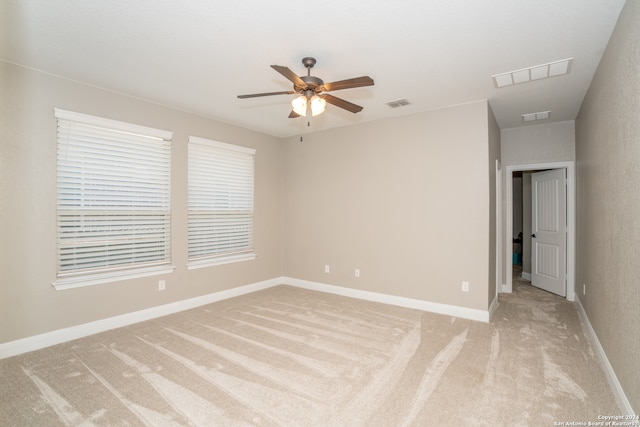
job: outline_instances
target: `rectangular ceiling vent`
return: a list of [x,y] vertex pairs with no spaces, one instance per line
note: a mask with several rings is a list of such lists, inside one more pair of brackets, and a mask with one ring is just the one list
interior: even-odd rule
[[507,86],[537,80],[568,74],[570,70],[573,58],[565,59],[522,69],[494,75],[492,77],[497,88],[501,88]]
[[387,105],[391,108],[396,108],[405,106],[410,105],[410,102],[406,99],[402,98],[404,99],[400,99],[392,101],[386,102],[386,106]]
[[524,122],[529,122],[534,121],[545,120],[549,118],[550,116],[550,109],[549,111],[545,111],[534,113],[532,113],[522,114],[522,118]]

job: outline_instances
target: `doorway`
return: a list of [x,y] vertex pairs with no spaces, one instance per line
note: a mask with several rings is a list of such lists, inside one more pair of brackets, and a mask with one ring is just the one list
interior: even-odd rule
[[536,171],[552,169],[563,169],[566,171],[567,187],[567,193],[566,214],[567,218],[566,263],[566,299],[570,301],[575,301],[575,285],[574,281],[575,259],[575,167],[574,162],[555,162],[553,163],[547,163],[524,165],[515,165],[507,166],[505,176],[506,215],[505,222],[502,229],[505,230],[503,245],[503,264],[505,267],[505,282],[501,287],[501,292],[511,293],[513,288],[513,272],[512,270],[513,256],[511,249],[513,246],[512,241],[513,219],[513,177],[515,172],[530,171]]

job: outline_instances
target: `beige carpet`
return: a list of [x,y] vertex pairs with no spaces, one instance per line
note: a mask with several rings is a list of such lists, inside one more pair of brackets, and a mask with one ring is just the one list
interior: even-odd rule
[[500,296],[500,306],[492,325],[289,287],[281,286],[0,361],[0,426],[189,426],[553,426],[554,422],[597,421],[599,415],[616,415],[620,412],[581,325],[575,307],[566,300],[514,281],[515,293]]

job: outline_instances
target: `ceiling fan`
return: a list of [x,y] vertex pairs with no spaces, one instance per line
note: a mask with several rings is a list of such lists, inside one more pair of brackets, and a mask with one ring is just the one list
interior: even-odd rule
[[271,65],[271,67],[293,83],[293,91],[287,91],[273,92],[242,95],[237,96],[242,99],[266,96],[286,94],[301,94],[292,100],[292,110],[288,118],[294,118],[302,116],[306,116],[309,112],[314,116],[322,113],[325,109],[327,103],[337,106],[353,113],[361,111],[363,107],[324,92],[340,90],[374,85],[374,81],[368,76],[364,76],[328,83],[324,83],[322,79],[310,75],[311,69],[316,63],[316,59],[312,57],[306,57],[301,60],[303,64],[307,69],[307,76],[298,76],[288,67],[276,65]]

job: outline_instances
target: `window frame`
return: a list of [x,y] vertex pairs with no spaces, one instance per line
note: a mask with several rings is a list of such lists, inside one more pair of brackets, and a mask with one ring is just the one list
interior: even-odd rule
[[[188,240],[187,244],[188,252],[187,256],[188,260],[187,265],[188,269],[193,269],[219,265],[252,260],[256,258],[254,241],[255,227],[255,149],[247,147],[193,136],[189,136],[188,145],[188,172],[187,185],[188,189],[187,216]],[[238,212],[250,212],[250,230],[246,250],[214,254],[192,255],[195,243],[192,237],[194,232],[193,216],[196,211],[194,190],[196,185],[194,182],[197,172],[194,165],[192,156],[196,147],[228,154],[231,153],[236,156],[251,156],[244,159],[251,159],[251,175],[243,185],[251,185],[250,211],[244,211],[238,208]],[[229,199],[246,197],[248,193],[228,195]],[[212,178],[199,175],[198,180]]]
[[[56,279],[51,286],[59,290],[112,282],[172,272],[176,268],[172,265],[171,200],[171,148],[172,132],[60,109],[54,108],[57,129],[56,146]],[[104,155],[104,161],[110,163],[115,156],[116,140],[122,138],[120,142],[138,138],[156,140],[163,146],[157,149],[161,159],[158,186],[161,190],[157,199],[145,207],[143,201],[129,202],[114,202],[116,191],[110,186],[106,186],[110,203],[84,203],[85,199],[95,195],[94,190],[81,190],[70,197],[60,195],[69,188],[77,191],[83,180],[91,178],[95,182],[101,182],[90,168],[76,167],[80,172],[73,172],[71,177],[62,178],[69,166],[66,156],[70,153],[77,155],[84,146],[90,151],[97,150],[98,141],[82,141],[71,147],[73,130],[69,131],[67,140],[61,140],[62,128],[75,126],[91,128],[104,135],[102,142],[108,149],[115,150]],[[70,217],[71,224],[79,226],[87,221],[87,217],[94,217],[103,222],[105,231],[115,229],[116,225],[111,218],[120,215],[126,219],[124,228],[130,227],[141,216],[143,211],[159,218],[154,222],[163,224],[155,228],[155,240],[162,243],[160,259],[143,262],[139,261],[115,263],[108,261],[108,255],[96,255],[96,262],[105,264],[94,267],[64,269],[68,255],[62,255],[65,242],[76,240],[75,246],[66,246],[72,251],[82,247],[82,238],[66,235],[63,229],[64,217]],[[105,179],[112,178],[118,173],[115,167],[105,163]],[[106,238],[103,246],[91,244],[106,254],[114,241]],[[130,250],[129,254],[132,259],[138,258],[140,254],[152,254],[152,250]],[[95,242],[100,232],[86,232],[88,242]],[[123,155],[124,160],[133,161],[142,154],[133,152],[129,155]],[[135,192],[141,190],[141,182],[135,183],[130,188]],[[141,170],[142,165],[124,177],[133,181],[132,174]],[[68,200],[72,200],[76,197],[77,207],[68,207]],[[130,231],[129,240],[135,240],[135,231]],[[132,201],[139,198],[129,196]],[[120,184],[125,180],[120,177]]]

